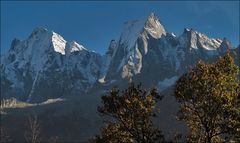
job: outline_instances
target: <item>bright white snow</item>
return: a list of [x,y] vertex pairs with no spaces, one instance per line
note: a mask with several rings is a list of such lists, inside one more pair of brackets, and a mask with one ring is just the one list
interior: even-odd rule
[[55,51],[61,53],[63,56],[65,54],[65,50],[66,42],[63,37],[58,34],[54,32],[53,31],[52,39],[53,47]]

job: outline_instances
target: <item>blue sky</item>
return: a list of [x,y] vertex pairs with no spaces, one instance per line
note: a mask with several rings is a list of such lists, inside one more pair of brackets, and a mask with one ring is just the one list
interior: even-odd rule
[[140,19],[148,16],[151,12],[155,12],[168,32],[174,32],[177,36],[182,33],[184,28],[192,28],[206,34],[210,37],[215,38],[220,38],[227,37],[233,44],[235,46],[239,44],[239,1],[196,1],[176,2],[172,1],[168,2],[138,1],[126,2],[128,1],[96,2],[86,2],[82,1],[68,2],[49,2],[45,1],[39,2],[1,2],[1,52],[4,53],[10,48],[11,41],[15,38],[23,40],[27,38],[35,27],[41,26],[58,33],[64,37],[68,41],[74,40],[81,44],[86,48],[104,54],[109,44],[112,39],[118,39],[121,33],[124,22],[133,19]]

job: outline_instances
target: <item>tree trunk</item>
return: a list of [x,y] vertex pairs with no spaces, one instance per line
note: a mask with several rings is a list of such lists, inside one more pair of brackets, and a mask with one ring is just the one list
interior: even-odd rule
[[207,137],[207,143],[211,143],[211,136],[209,134]]

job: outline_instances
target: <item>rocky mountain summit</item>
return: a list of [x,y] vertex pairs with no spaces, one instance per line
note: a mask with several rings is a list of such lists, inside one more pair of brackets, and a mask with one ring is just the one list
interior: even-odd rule
[[74,41],[67,42],[61,35],[43,28],[36,28],[26,40],[22,40],[14,39],[8,52],[1,57],[1,98],[7,98],[14,97],[23,101],[34,102],[41,102],[51,98],[55,98],[72,95],[79,96],[86,94],[102,91],[116,85],[121,86],[126,86],[128,81],[141,82],[148,87],[158,85],[159,90],[163,91],[174,84],[178,77],[184,73],[189,66],[194,64],[200,59],[210,62],[214,60],[217,56],[224,54],[229,49],[233,48],[230,42],[226,38],[220,39],[214,39],[192,29],[185,28],[183,32],[180,36],[167,32],[158,17],[152,12],[147,18],[139,20],[133,20],[125,22],[123,30],[118,40],[112,40],[107,51],[104,55],[91,51]]

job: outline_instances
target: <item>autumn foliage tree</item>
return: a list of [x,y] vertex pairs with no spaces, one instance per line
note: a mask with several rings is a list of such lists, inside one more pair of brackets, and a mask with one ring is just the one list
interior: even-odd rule
[[180,104],[180,109],[178,115],[178,119],[185,121],[190,130],[190,134],[189,141],[198,142],[205,142],[209,143],[212,142],[235,141],[239,141],[240,129],[240,110],[239,99],[240,101],[239,92],[239,67],[236,66],[232,57],[229,52],[226,55],[219,58],[215,63],[211,64],[207,64],[201,61],[194,67],[192,68],[177,81],[175,89],[175,96],[177,100]]
[[110,91],[110,95],[102,96],[102,106],[98,107],[99,114],[105,118],[106,126],[102,130],[100,135],[96,137],[95,142],[114,143],[129,143],[133,142],[142,143],[163,142],[164,138],[160,130],[154,126],[151,119],[155,116],[156,104],[161,98],[156,89],[154,88],[147,92],[141,88],[141,85],[135,86],[134,84],[130,84],[128,88],[122,92],[118,89],[114,88]]

